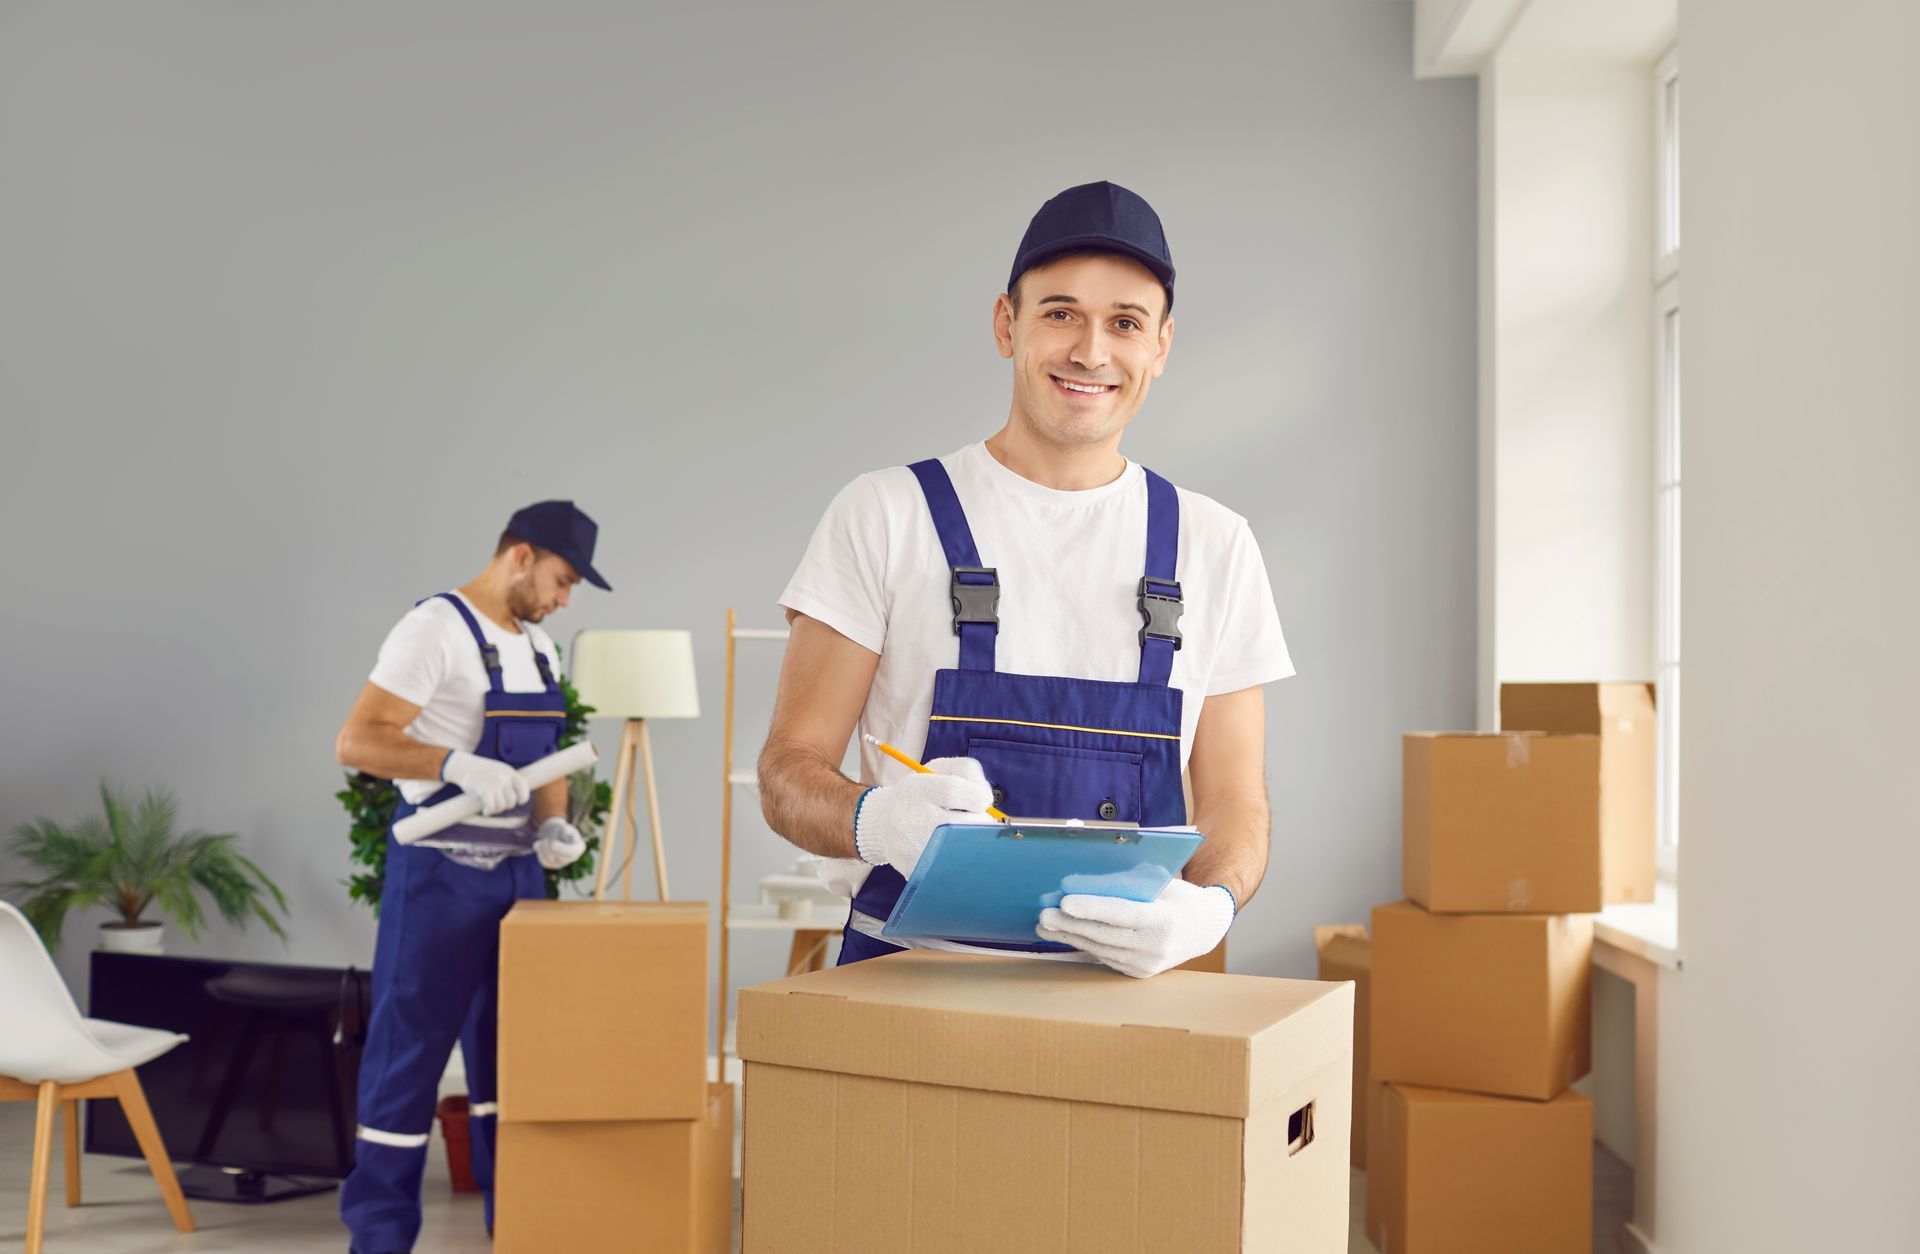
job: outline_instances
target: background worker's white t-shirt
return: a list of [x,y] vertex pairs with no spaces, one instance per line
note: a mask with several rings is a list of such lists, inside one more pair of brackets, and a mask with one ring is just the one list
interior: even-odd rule
[[[1135,683],[1140,665],[1138,586],[1145,569],[1147,490],[1143,469],[1130,461],[1115,482],[1079,492],[1050,489],[1008,470],[979,442],[941,459],[969,522],[982,565],[997,568],[1000,588],[996,670]],[[907,467],[863,474],[843,489],[826,510],[779,604],[820,621],[881,657],[855,735],[870,733],[917,757],[924,746],[937,671],[959,665],[949,590],[950,570],[919,481]],[[1204,698],[1271,682],[1294,674],[1261,553],[1246,521],[1206,496],[1180,489],[1177,576],[1184,598],[1181,647],[1174,655],[1170,683],[1183,691],[1181,760],[1184,768]],[[878,784],[897,782],[908,771],[861,741],[860,780]]]
[[[437,595],[411,609],[392,630],[382,645],[369,681],[422,710],[405,730],[409,736],[426,744],[472,751],[478,746],[484,729],[485,696],[490,688],[479,648],[457,610]],[[524,622],[520,634],[504,630],[457,592],[473,614],[487,640],[499,651],[504,689],[517,692],[545,691],[532,651],[536,646],[545,654],[556,678],[561,674],[556,648],[541,627]],[[441,780],[396,780],[403,797],[415,805],[445,786]]]

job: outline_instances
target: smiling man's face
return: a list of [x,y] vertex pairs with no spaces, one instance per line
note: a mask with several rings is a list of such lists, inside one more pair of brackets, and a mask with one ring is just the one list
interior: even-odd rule
[[1164,287],[1146,267],[1116,254],[1072,255],[1024,272],[1013,294],[998,297],[995,307],[995,333],[1000,353],[1014,362],[1013,417],[1040,438],[1054,445],[1081,446],[1115,441],[1143,403],[1152,381],[1163,371],[1173,330]]

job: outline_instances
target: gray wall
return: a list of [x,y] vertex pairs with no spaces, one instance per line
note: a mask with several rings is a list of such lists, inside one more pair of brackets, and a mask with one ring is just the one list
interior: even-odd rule
[[[572,495],[599,518],[612,596],[585,589],[552,627],[677,626],[696,630],[705,718],[655,729],[676,891],[690,898],[716,893],[723,610],[763,625],[821,507],[856,472],[958,447],[1002,422],[1010,383],[989,337],[989,308],[1028,214],[1058,188],[1105,176],[1142,191],[1164,215],[1183,277],[1174,355],[1125,445],[1131,455],[1248,515],[1264,549],[1300,674],[1270,693],[1273,870],[1234,936],[1235,969],[1308,975],[1311,923],[1353,919],[1398,892],[1399,731],[1471,724],[1474,650],[1474,85],[1412,80],[1407,5],[1320,0],[1208,16],[1203,5],[971,6],[924,15],[881,4],[727,6],[654,15],[641,6],[313,5],[6,5],[0,18],[0,414],[0,534],[7,536],[0,825],[86,811],[98,780],[176,789],[190,822],[238,832],[293,899],[294,943],[219,932],[173,951],[366,964],[374,921],[345,900],[345,832],[331,741],[385,630],[413,599],[471,577],[511,507],[542,496]],[[749,760],[765,724],[778,651],[745,654],[741,724]],[[735,867],[737,894],[791,856],[748,808]],[[785,946],[764,934],[740,945],[735,970],[749,982],[776,974]],[[61,962],[77,977],[92,939],[92,919],[74,923]]]

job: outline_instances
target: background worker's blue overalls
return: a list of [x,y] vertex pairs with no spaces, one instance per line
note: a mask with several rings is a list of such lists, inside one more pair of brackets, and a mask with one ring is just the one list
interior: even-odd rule
[[[411,1250],[420,1228],[420,1188],[439,1084],[456,1038],[461,1046],[468,1090],[473,1172],[484,1194],[487,1225],[492,1225],[499,924],[517,899],[545,897],[545,878],[537,858],[510,856],[488,869],[462,863],[440,848],[400,845],[390,835],[372,975],[372,1006],[358,1089],[356,1166],[342,1188],[341,1211],[357,1254],[385,1254]],[[482,655],[488,678],[483,732],[474,753],[519,767],[556,751],[565,720],[565,697],[542,650],[532,644],[544,689],[532,692],[505,691],[500,660],[467,605],[456,594],[438,594],[458,610]],[[450,784],[417,806],[401,801],[394,821],[460,794]],[[474,833],[497,840],[501,831],[495,826]],[[458,839],[459,827],[435,839]]]
[[[910,466],[924,493],[948,564],[959,647],[959,668],[938,671],[922,761],[967,755],[980,762],[995,793],[995,806],[1011,815],[1036,818],[1126,821],[1148,826],[1178,825],[1187,821],[1181,771],[1182,692],[1169,684],[1174,652],[1180,647],[1181,586],[1175,581],[1179,531],[1178,495],[1172,483],[1146,469],[1148,506],[1145,572],[1138,586],[1140,665],[1137,683],[996,672],[998,586],[996,571],[982,566],[964,511],[942,463],[931,459]],[[853,911],[884,922],[905,885],[901,874],[890,865],[873,868],[853,902]],[[842,938],[841,965],[897,951],[899,947],[856,930],[850,918]],[[1056,952],[1068,947],[1038,941],[995,948]]]

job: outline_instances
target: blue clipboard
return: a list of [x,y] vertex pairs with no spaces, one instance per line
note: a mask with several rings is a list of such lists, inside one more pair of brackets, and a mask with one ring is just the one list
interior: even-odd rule
[[1005,824],[948,824],[937,827],[883,928],[883,939],[941,939],[984,944],[1038,943],[1035,933],[1041,909],[1056,905],[1067,893],[1089,893],[1143,901],[1152,900],[1183,867],[1204,838],[1195,831],[1032,823],[1015,820]]

